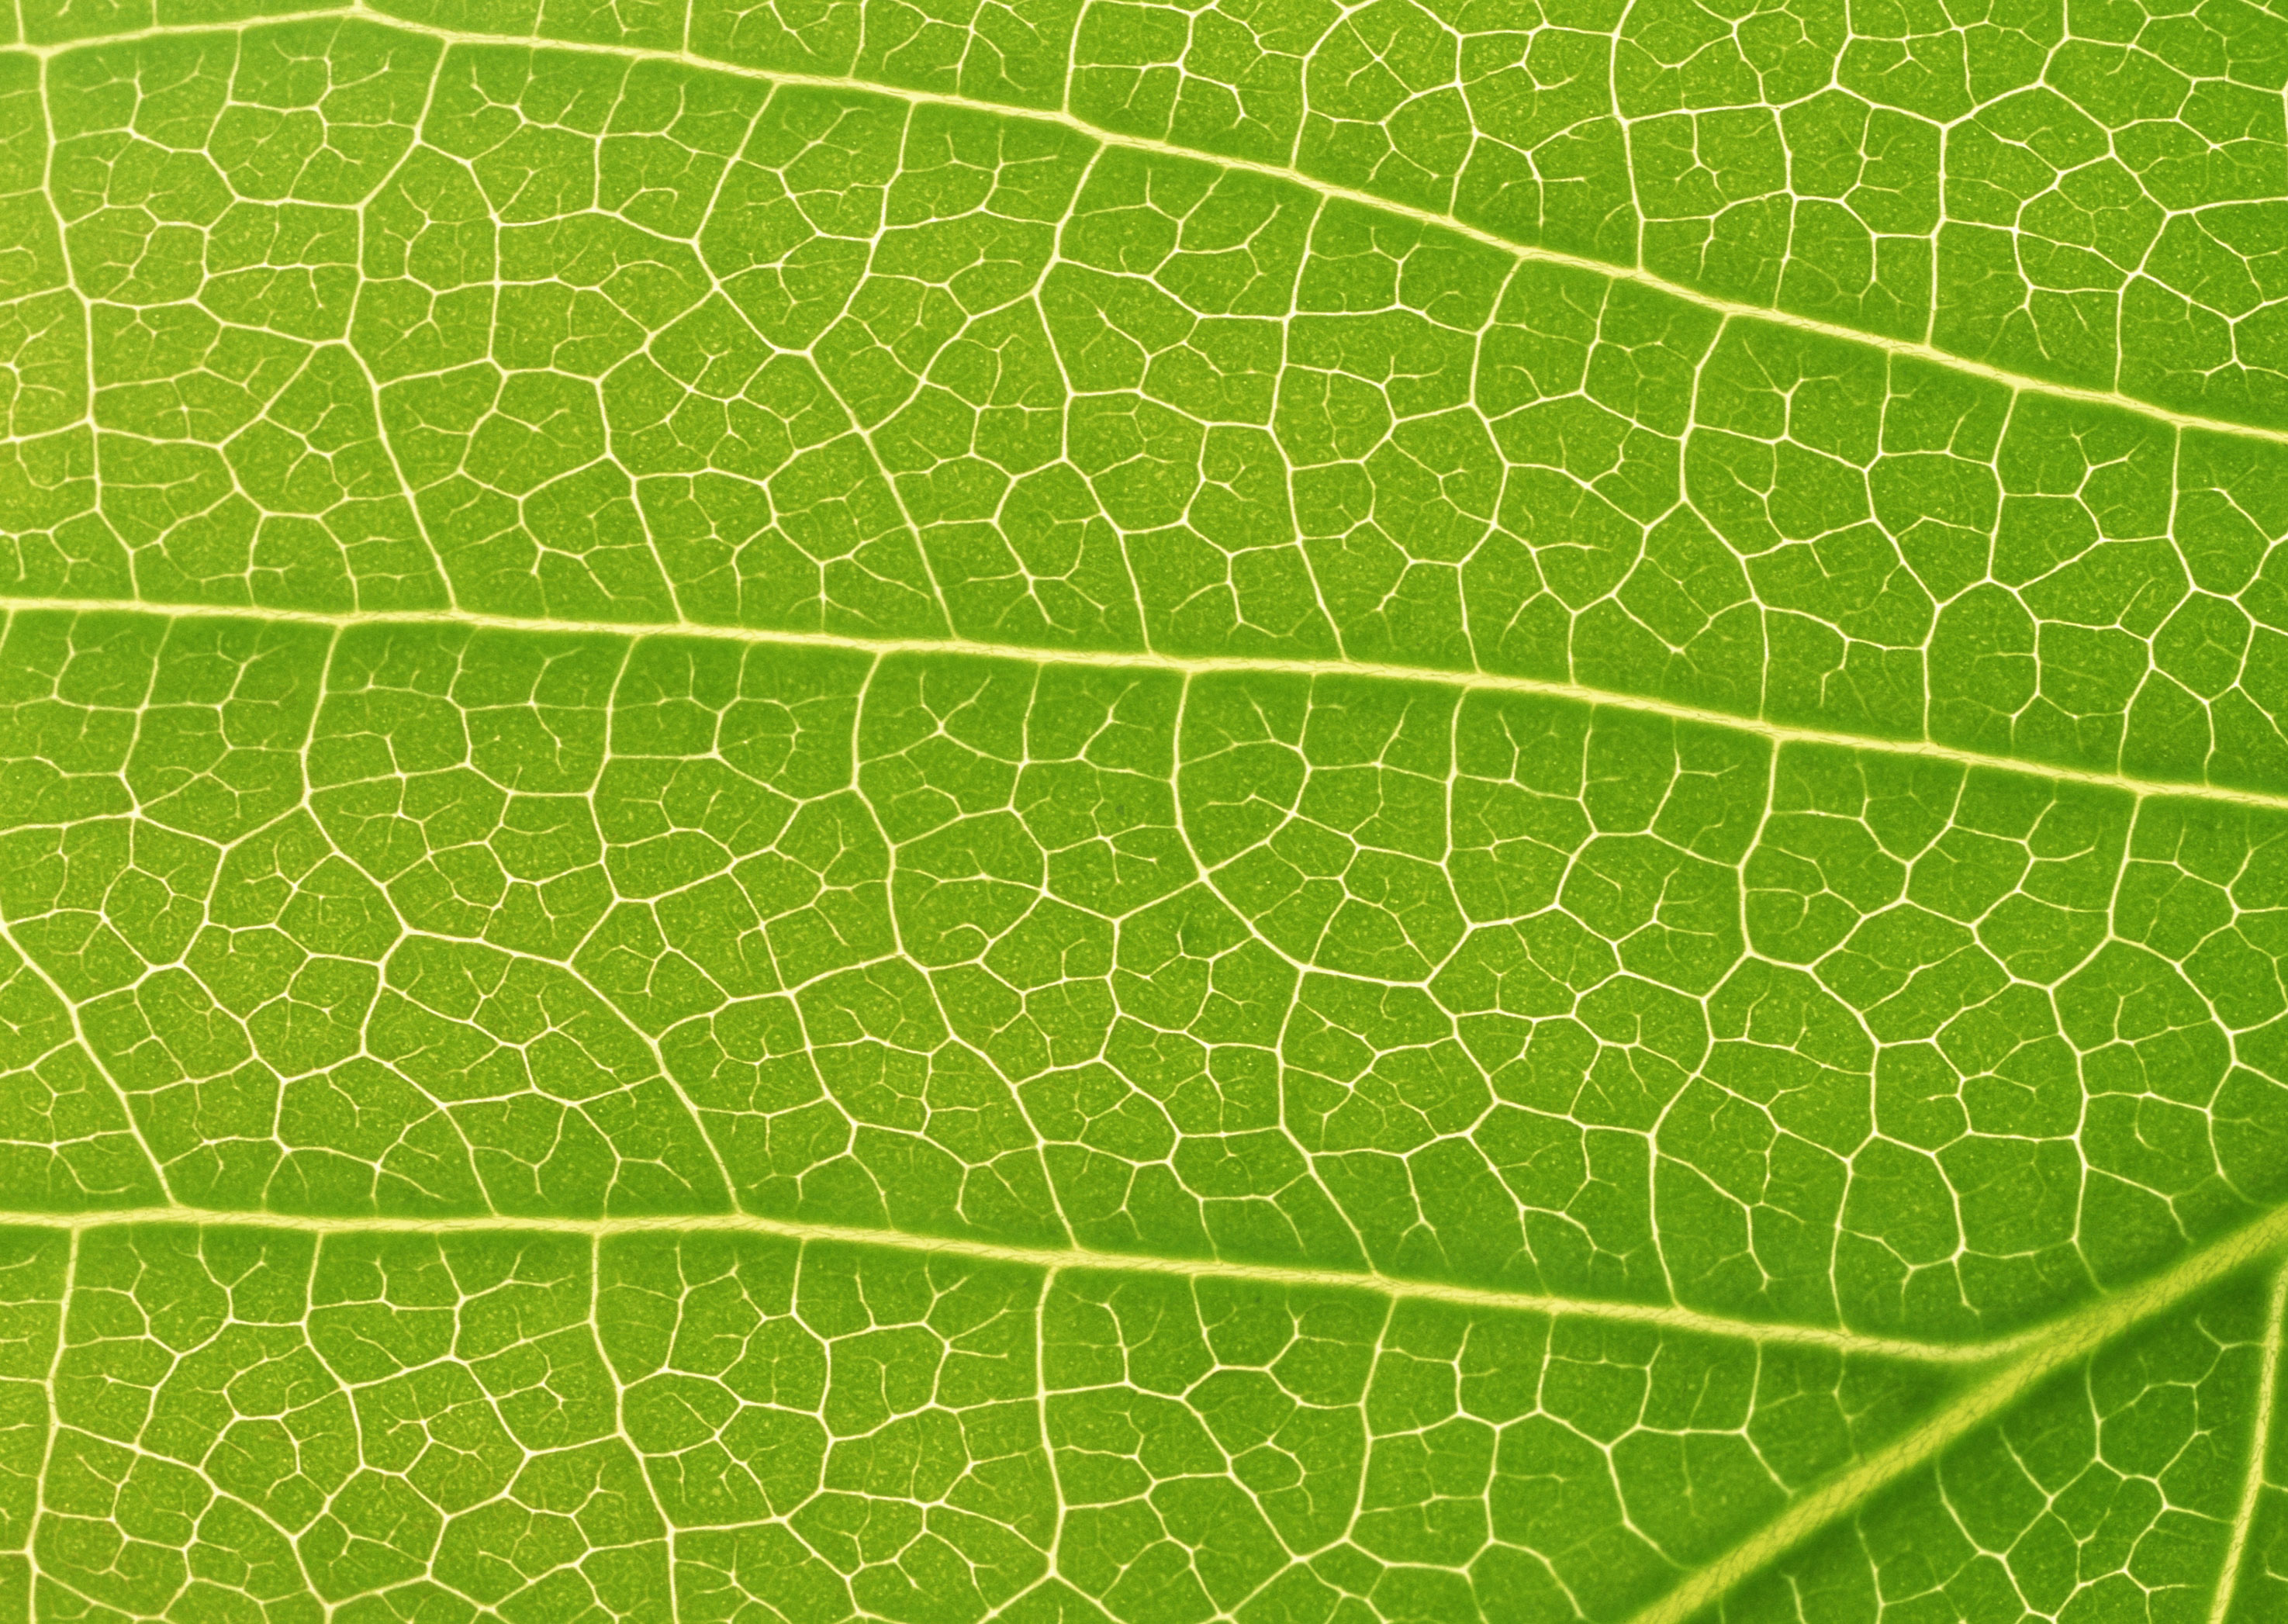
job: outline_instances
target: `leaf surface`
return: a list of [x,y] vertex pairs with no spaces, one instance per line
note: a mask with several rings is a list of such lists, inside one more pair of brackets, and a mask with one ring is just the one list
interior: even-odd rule
[[2030,8],[1975,19],[1826,7],[1009,4],[145,5],[25,0],[0,69],[0,1610],[44,1620],[1437,1624],[2263,1624],[2288,1604],[2288,1430],[2277,1423],[2288,1221],[2288,24],[2257,6]]

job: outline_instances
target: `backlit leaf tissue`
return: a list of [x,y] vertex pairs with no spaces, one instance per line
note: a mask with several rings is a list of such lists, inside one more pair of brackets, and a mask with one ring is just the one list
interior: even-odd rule
[[2288,5],[2220,0],[20,0],[0,20],[0,1619],[57,1624],[2284,1624],[2288,1589]]

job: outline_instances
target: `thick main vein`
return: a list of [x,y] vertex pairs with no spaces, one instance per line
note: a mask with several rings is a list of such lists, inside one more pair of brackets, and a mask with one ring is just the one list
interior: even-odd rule
[[1631,1624],[1684,1624],[1743,1581],[1949,1448],[2052,1376],[2135,1327],[2182,1303],[2188,1297],[2288,1245],[2288,1209],[2283,1209],[2189,1256],[2171,1270],[2141,1283],[2121,1288],[2027,1339],[2014,1359],[1904,1435],[1803,1496],[1760,1530],[1636,1615]]
[[131,600],[0,596],[0,617],[19,613],[134,614],[311,624],[338,630],[376,626],[440,626],[548,634],[631,637],[674,635],[764,645],[822,647],[878,657],[919,654],[1018,661],[1034,664],[1155,669],[1188,677],[1219,674],[1272,674],[1308,677],[1354,677],[1545,696],[1751,733],[1777,744],[1808,744],[1916,757],[1975,769],[2004,772],[2127,791],[2141,796],[2189,797],[2288,811],[2288,795],[2195,782],[2176,782],[1976,751],[1924,741],[1892,739],[1799,726],[1584,685],[1479,670],[1452,670],[1384,662],[1251,656],[1181,656],[1146,651],[1063,650],[960,638],[873,638],[847,634],[749,629],[679,621],[598,622],[504,616],[448,609],[331,614],[244,606],[175,605]]
[[1953,353],[1929,343],[1884,337],[1780,308],[1722,298],[1642,268],[1516,242],[1444,212],[1424,209],[1320,179],[1297,168],[1227,155],[1110,130],[1066,111],[1028,108],[954,93],[910,89],[846,75],[816,75],[752,67],[691,51],[446,28],[391,14],[359,1],[353,4],[219,23],[170,24],[49,44],[7,47],[43,57],[84,48],[184,34],[206,35],[301,21],[356,18],[452,44],[538,47],[630,59],[664,60],[764,82],[877,93],[918,105],[944,106],[1069,128],[1104,145],[1185,159],[1279,179],[1317,194],[1461,235],[1519,258],[1571,268],[1637,284],[1730,319],[1769,323],[1919,360],[2022,391],[2132,411],[2173,426],[2288,444],[2288,432],[2171,410],[2120,392],[2060,384]]
[[0,1225],[81,1232],[124,1225],[175,1224],[279,1230],[317,1235],[387,1233],[449,1234],[515,1232],[557,1233],[598,1238],[647,1234],[747,1233],[804,1242],[888,1248],[1059,1271],[1097,1271],[1233,1279],[1280,1287],[1350,1290],[1482,1309],[1617,1320],[1687,1334],[1818,1347],[1839,1353],[1959,1366],[1990,1363],[2022,1342],[1950,1344],[1866,1335],[1831,1327],[1731,1319],[1676,1306],[1609,1301],[1408,1279],[1369,1270],[1337,1270],[1113,1252],[1076,1246],[1028,1246],[857,1226],[799,1222],[739,1213],[584,1219],[489,1216],[443,1218],[305,1216],[171,1206],[65,1214],[0,1214]]
[[[1406,1279],[1377,1274],[1112,1253],[1072,1247],[1029,1247],[738,1215],[586,1219],[322,1217],[171,1206],[72,1215],[12,1215],[8,1224],[80,1233],[92,1229],[155,1224],[281,1230],[310,1234],[544,1232],[600,1238],[646,1234],[744,1232],[807,1242],[881,1247],[1061,1271],[1111,1271],[1244,1280],[1285,1287],[1350,1289],[1470,1306],[1629,1321],[1692,1334],[1816,1346],[1844,1353],[1988,1367],[1990,1372],[1917,1427],[1805,1494],[1763,1527],[1637,1614],[1631,1624],[1683,1624],[1736,1587],[1992,1420],[2042,1382],[2126,1333],[2288,1245],[2288,1208],[2197,1251],[2159,1275],[2120,1289],[2043,1327],[1995,1343],[1942,1345],[1810,1327],[1736,1320],[1674,1307],[1602,1302]],[[2267,1336],[2267,1359],[2278,1352],[2277,1328]]]
[[2249,1539],[2267,1484],[2268,1445],[2274,1427],[2284,1324],[2288,1324],[2288,1267],[2276,1271],[2268,1305],[2249,1459],[2242,1493],[2209,1618],[2209,1624],[2225,1624],[2230,1612]]

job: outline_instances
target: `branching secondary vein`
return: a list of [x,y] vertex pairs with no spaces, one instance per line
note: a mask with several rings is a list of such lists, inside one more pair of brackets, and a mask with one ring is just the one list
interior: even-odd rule
[[923,640],[751,629],[689,622],[649,623],[542,620],[455,611],[386,611],[337,614],[229,606],[123,603],[115,600],[0,597],[0,614],[141,613],[169,618],[274,621],[342,630],[359,626],[431,626],[624,638],[692,637],[743,644],[831,649],[873,657],[934,654],[1051,665],[1167,672],[1183,676],[1260,674],[1308,678],[1345,677],[1544,696],[1731,730],[1773,741],[1877,752],[2128,791],[2141,796],[2178,796],[2268,809],[2288,809],[2288,795],[2201,782],[2157,780],[1958,749],[1941,744],[1793,726],[1583,685],[1481,671],[1455,671],[1352,661],[1294,660],[1274,657],[1196,657],[1113,651],[1056,650],[950,638]]
[[[1448,231],[1523,258],[1617,277],[1733,319],[1768,322],[1843,342],[1871,345],[2006,385],[2084,403],[2125,408],[2178,426],[2288,445],[2288,431],[2171,410],[2113,391],[2084,388],[2014,371],[1919,342],[1894,338],[1777,307],[1726,299],[1647,270],[1515,241],[1448,214],[1417,208],[1386,196],[1329,183],[1296,169],[1135,137],[1063,112],[1045,111],[852,77],[758,68],[703,54],[524,35],[496,34],[450,28],[405,18],[360,3],[265,16],[245,28],[353,17],[454,44],[537,47],[638,60],[665,60],[771,83],[889,95],[918,104],[957,107],[1004,117],[1060,124],[1107,146],[1182,158],[1277,178],[1339,199]],[[222,31],[215,24],[165,24],[62,44],[2,48],[46,56],[88,47]]]
[[886,1248],[1054,1271],[1077,1270],[1256,1282],[1268,1286],[1367,1291],[1390,1297],[1506,1311],[1606,1319],[1693,1334],[1827,1349],[1838,1352],[1947,1365],[1980,1365],[2009,1356],[2041,1333],[1958,1346],[1864,1335],[1815,1326],[1735,1320],[1674,1306],[1543,1295],[1386,1275],[1063,1248],[1027,1247],[841,1225],[798,1223],[743,1214],[587,1219],[481,1217],[428,1220],[298,1216],[170,1207],[60,1215],[20,1213],[7,1215],[6,1224],[72,1232],[127,1225],[165,1224],[282,1231],[307,1235],[573,1235],[596,1240],[617,1237],[732,1234],[767,1235],[797,1241]]

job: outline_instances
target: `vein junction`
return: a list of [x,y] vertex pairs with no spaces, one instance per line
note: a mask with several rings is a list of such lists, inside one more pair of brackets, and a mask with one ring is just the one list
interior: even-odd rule
[[[1425,194],[1390,162],[1358,173],[1347,145],[1417,128],[1391,108],[1372,139],[1331,108],[1389,67],[1299,87],[1284,146],[1163,122],[1085,64],[1061,101],[1072,20],[1040,19],[1058,87],[802,51],[699,14],[600,46],[466,34],[352,12],[30,47],[5,57],[24,253],[11,415],[20,595],[336,614],[462,611],[494,620],[672,624],[1092,653],[1464,671],[2094,773],[2282,793],[2287,627],[2269,559],[2288,520],[2269,474],[2279,427],[2260,357],[2200,363],[2202,416],[2158,380],[2195,356],[2209,298],[2228,348],[2269,342],[2271,305],[2225,271],[2243,215],[2176,202],[2189,172],[2156,155],[2168,84],[2205,109],[2254,90],[2242,43],[2210,61],[2162,31],[2121,58],[2151,65],[2156,96],[2125,120],[2084,41],[2054,41],[2055,88],[1971,100],[1932,124],[1927,167],[1899,131],[1939,115],[1854,76],[1771,110],[1710,107],[1692,176],[1634,181],[1626,241],[1588,247],[1496,205],[1558,184],[1477,186],[1467,165],[1499,164],[1511,65],[1402,102],[1485,108],[1467,162]],[[1885,276],[1921,254],[1923,294],[1972,286],[1988,336],[1812,309],[1802,276],[1735,285],[1736,234],[1811,243],[1831,277],[1841,229],[1909,183],[1934,188],[1920,239],[1896,222],[1866,239]],[[1760,118],[1791,152],[1786,186],[1691,222],[1666,211],[1728,168],[1724,140]],[[2117,284],[2099,301],[2028,284],[2070,265]],[[2080,240],[2150,213],[2143,257]],[[2114,354],[2096,373],[2055,352],[2071,330]],[[2100,191],[2153,187],[2151,210],[2097,209]],[[2165,338],[2132,305],[2192,299]],[[2124,394],[2139,332],[2162,354]],[[1844,197],[1788,191],[1852,170]],[[2198,296],[2159,291],[2198,264]]]
[[[2169,1459],[2245,1449],[2262,1320],[2232,1271],[2274,1242],[2267,992],[2273,812],[1686,721],[1549,694],[1329,672],[1187,669],[591,630],[23,609],[8,628],[18,821],[0,855],[15,1072],[11,1183],[77,1212],[22,1230],[27,1264],[117,1281],[122,1327],[74,1359],[150,1359],[149,1393],[241,1313],[165,1329],[179,1293],[234,1303],[278,1254],[284,1324],[341,1300],[427,1311],[520,1281],[527,1256],[567,1296],[560,1332],[618,1372],[617,1422],[675,1556],[707,1528],[776,1526],[846,1586],[830,1518],[907,1505],[831,1439],[782,1499],[679,1500],[660,1484],[757,1475],[781,1436],[713,1352],[655,1393],[706,1425],[636,1423],[631,1394],[673,1365],[613,1364],[609,1263],[714,1302],[737,1280],[752,1335],[817,1335],[830,1393],[838,1343],[800,1297],[813,1257],[937,1298],[993,1281],[1005,1403],[1038,1408],[1061,1338],[1125,1350],[1181,1305],[1207,1348],[1267,1302],[1291,1305],[1260,1367],[1288,1404],[1320,1315],[1351,1324],[1331,1463],[1304,1523],[1272,1517],[1284,1473],[1235,1431],[1177,1477],[1236,1485],[1270,1521],[1243,1589],[1188,1538],[1139,1430],[1133,1491],[1061,1485],[1015,1573],[1108,1596],[1125,1567],[1066,1566],[1063,1527],[1116,1539],[1075,1506],[1124,1505],[1121,1540],[1243,1598],[1264,1586],[1516,1585],[1515,1560],[1596,1615],[1754,1589],[1776,1562],[1818,1561],[1882,1484],[1920,1483],[2059,1382],[2083,1389],[2090,1445],[2033,1479],[2142,1511],[2155,1540],[2235,1522],[2106,1422],[2181,1355],[2193,1407]],[[372,1587],[439,1583],[455,1493],[404,1477],[404,1560],[373,1553]],[[367,1463],[275,1518],[319,1595],[366,1595],[315,1557]],[[1442,1359],[1458,1383],[1378,1457],[1375,1381]],[[154,1437],[134,1408],[55,1422],[115,1483]],[[1470,1462],[1444,1544],[1418,1539],[1426,1428]],[[219,1483],[221,1416],[156,1452]],[[864,1335],[920,1325],[955,1359],[962,1320],[867,1305]],[[1671,1499],[1679,1450],[1725,1485],[1720,1513]],[[1093,1282],[1111,1330],[1050,1329],[1072,1282]],[[1212,1408],[1218,1351],[1152,1414]],[[1535,1523],[1556,1470],[1580,1521]],[[871,1584],[915,1582],[905,1544]],[[509,1433],[536,1462],[565,1433]]]

